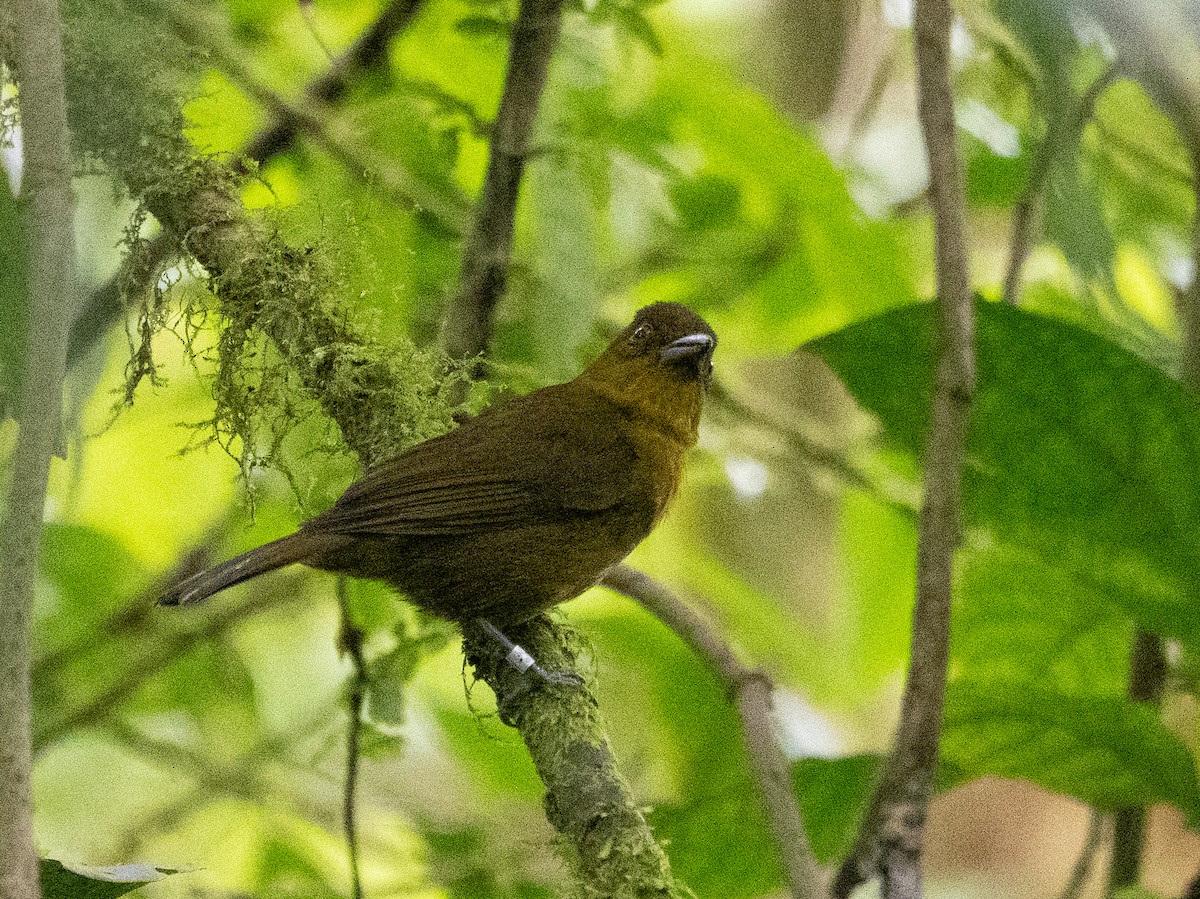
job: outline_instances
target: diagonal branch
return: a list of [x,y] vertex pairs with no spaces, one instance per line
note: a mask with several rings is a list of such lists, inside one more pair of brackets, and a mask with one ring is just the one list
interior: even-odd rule
[[[387,50],[393,37],[408,28],[421,10],[424,0],[391,0],[374,20],[351,45],[334,59],[328,71],[310,82],[304,89],[304,97],[315,107],[341,102],[356,79],[387,62]],[[287,150],[295,142],[300,130],[295,121],[280,118],[270,123],[247,141],[240,154],[247,158],[260,162]]]
[[[182,132],[182,117],[166,122],[137,115],[149,91],[131,70],[135,54],[116,53],[96,41],[86,47],[87,68],[73,67],[72,74],[84,88],[104,74],[92,107],[79,111],[88,116],[90,147],[167,228],[184,237],[183,244],[204,269],[228,325],[221,338],[235,343],[251,328],[270,339],[297,380],[341,429],[344,442],[367,466],[426,436],[447,410],[444,391],[454,383],[417,352],[382,347],[363,336],[326,294],[328,281],[320,276],[320,253],[287,246],[269,224],[245,212],[234,173],[211,159],[197,159]],[[665,899],[679,895],[665,857],[615,763],[594,697],[586,689],[538,688],[495,659],[501,671],[471,655],[522,736],[547,789],[547,815],[562,836],[560,843],[574,863],[584,895],[597,899]],[[513,635],[546,666],[561,671],[575,664],[567,649],[571,633],[540,617]],[[547,33],[557,34],[557,24],[527,13],[525,26],[517,32],[542,44]],[[88,22],[77,22],[72,36],[81,43],[92,39]]]
[[532,133],[551,59],[559,38],[564,0],[522,0],[513,28],[504,88],[492,134],[487,171],[473,227],[464,249],[457,293],[445,313],[444,344],[453,359],[471,358],[485,352],[491,337],[493,311],[505,291],[511,255],[519,186],[530,149]]
[[[385,64],[390,41],[413,21],[425,0],[392,0],[351,46],[336,58],[329,70],[309,83],[304,90],[304,95],[315,103],[331,104],[341,101],[355,80]],[[119,273],[91,293],[85,301],[72,326],[67,355],[68,365],[76,365],[120,319],[124,312],[121,298],[123,283],[145,284],[178,248],[177,236],[162,232],[144,248],[143,259],[136,261],[137,271]],[[238,168],[246,168],[242,160],[250,160],[261,164],[291,148],[301,132],[296,119],[276,118],[251,137],[236,154]]]
[[1093,113],[1098,99],[1119,74],[1118,66],[1114,63],[1095,79],[1075,105],[1064,104],[1057,115],[1051,117],[1044,138],[1035,151],[1027,183],[1014,209],[1009,256],[1002,292],[1002,301],[1010,305],[1017,305],[1022,273],[1040,229],[1040,221],[1045,193],[1054,161],[1060,153],[1068,151],[1077,143]]
[[237,52],[218,36],[217,30],[177,0],[152,0],[162,11],[169,24],[186,43],[205,50],[218,67],[245,93],[268,110],[275,120],[308,136],[348,170],[377,180],[397,201],[431,217],[439,226],[452,234],[460,234],[467,223],[468,201],[455,193],[447,198],[395,160],[385,159],[361,149],[354,135],[346,133],[316,105],[311,109],[293,103],[266,87]]
[[24,162],[23,192],[28,214],[28,329],[25,362],[17,410],[18,429],[0,541],[0,771],[0,895],[14,899],[33,899],[40,895],[38,866],[33,833],[31,684],[32,612],[38,568],[40,539],[51,460],[60,445],[66,342],[75,287],[74,195],[72,181],[71,139],[67,120],[61,23],[57,0],[15,0],[0,12],[0,28],[12,29],[14,66],[19,83]]
[[832,892],[844,898],[860,883],[878,874],[885,899],[916,899],[922,895],[920,862],[925,820],[936,776],[948,662],[953,559],[959,542],[962,475],[970,408],[975,386],[974,315],[969,279],[962,178],[956,148],[949,47],[952,13],[949,0],[917,0],[914,20],[920,120],[929,157],[931,205],[934,213],[940,344],[924,463],[924,500],[918,517],[917,584],[909,667],[896,741],[851,856],[843,864]]
[[[560,844],[586,899],[683,899],[671,875],[669,863],[618,768],[599,707],[589,687],[550,685],[517,672],[493,646],[481,641],[464,639],[464,651],[475,672],[495,691],[500,719],[519,731],[546,789],[545,806],[548,820],[561,836]],[[558,672],[574,671],[577,665],[575,654],[579,639],[572,629],[543,615],[509,631],[507,635],[527,649],[547,670]]]
[[772,685],[764,672],[745,667],[706,622],[668,589],[648,576],[625,565],[620,565],[603,578],[604,585],[636,601],[675,632],[711,669],[733,699],[743,727],[743,739],[760,799],[784,872],[792,899],[815,899],[820,893],[820,870],[805,831],[801,814],[792,787],[788,764],[775,735],[773,724]]

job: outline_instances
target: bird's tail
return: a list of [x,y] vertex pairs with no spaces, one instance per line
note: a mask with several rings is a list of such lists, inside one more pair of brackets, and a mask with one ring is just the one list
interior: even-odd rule
[[251,550],[222,563],[197,573],[176,584],[161,596],[157,602],[161,605],[175,606],[197,603],[220,591],[254,577],[290,564],[306,560],[312,555],[313,548],[307,534],[296,533]]

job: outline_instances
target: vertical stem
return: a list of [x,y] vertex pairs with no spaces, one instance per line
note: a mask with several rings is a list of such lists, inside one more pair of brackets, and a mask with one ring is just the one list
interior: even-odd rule
[[19,426],[3,532],[0,536],[0,867],[1,899],[36,899],[40,894],[37,860],[34,846],[31,777],[31,618],[49,466],[60,439],[63,377],[68,324],[74,293],[74,256],[72,168],[64,89],[61,25],[56,0],[10,0],[8,9],[14,40],[13,61],[18,78],[24,157],[23,189],[30,235],[28,296],[30,311],[29,330],[17,418]]
[[353,669],[347,700],[349,718],[347,730],[347,756],[343,798],[343,828],[346,839],[351,881],[351,899],[363,899],[357,820],[357,794],[362,716],[368,677],[366,660],[363,651],[363,633],[354,623],[350,607],[346,577],[338,578],[337,594],[341,619],[339,639],[343,652],[351,657]]
[[473,228],[464,247],[458,291],[446,313],[444,344],[453,358],[469,358],[485,351],[490,338],[493,310],[505,291],[511,255],[519,186],[530,148],[530,141],[551,59],[559,39],[564,0],[522,0],[513,29],[504,88],[491,139],[486,177]]
[[[1146,809],[1143,805],[1121,806],[1114,812],[1113,847],[1109,870],[1107,895],[1111,896],[1122,888],[1134,885],[1139,880],[1145,835]],[[1160,704],[1165,688],[1167,669],[1161,639],[1157,636],[1139,628],[1136,633],[1130,668],[1128,695],[1131,700],[1156,705]]]
[[924,460],[924,497],[918,519],[917,582],[909,667],[895,743],[854,850],[841,869],[833,888],[834,896],[845,897],[862,881],[879,874],[884,897],[914,899],[922,894],[920,864],[925,820],[936,774],[948,664],[953,562],[959,539],[962,474],[970,410],[975,384],[974,311],[968,272],[964,191],[956,148],[949,43],[952,15],[949,0],[917,0],[914,20],[920,121],[929,159],[931,204],[934,215],[940,346]]

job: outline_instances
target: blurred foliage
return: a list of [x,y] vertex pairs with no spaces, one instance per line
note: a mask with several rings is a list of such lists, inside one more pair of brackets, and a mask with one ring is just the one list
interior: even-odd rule
[[[692,598],[741,656],[776,680],[778,724],[815,851],[827,863],[847,850],[891,734],[908,647],[919,476],[935,345],[932,309],[931,223],[920,197],[909,55],[897,53],[875,98],[855,113],[850,146],[835,163],[813,125],[796,123],[747,81],[731,50],[753,11],[605,0],[569,5],[522,191],[509,293],[498,309],[488,382],[471,400],[568,378],[640,304],[667,298],[690,304],[722,335],[710,410],[677,507],[631,560]],[[959,563],[942,787],[984,776],[1022,778],[1090,803],[1169,802],[1198,824],[1195,715],[1161,718],[1124,698],[1134,625],[1173,639],[1172,690],[1195,693],[1200,652],[1194,522],[1200,509],[1200,408],[1181,384],[1176,296],[1195,273],[1191,157],[1170,119],[1126,70],[1098,95],[1093,114],[1051,160],[1019,311],[995,305],[1009,256],[1008,216],[1025,197],[1041,145],[1113,61],[1112,38],[1049,5],[996,0],[964,4],[955,68],[979,317],[980,372],[965,493],[966,543]],[[69,463],[56,469],[44,532],[35,665],[38,837],[44,855],[103,865],[143,858],[189,871],[145,887],[144,895],[346,896],[349,891],[340,820],[349,661],[340,654],[334,580],[308,571],[283,572],[191,611],[154,609],[152,597],[183,570],[277,537],[334,500],[354,474],[333,430],[289,381],[261,381],[281,363],[264,341],[241,348],[262,367],[222,382],[215,353],[223,323],[200,270],[174,266],[112,326],[92,361],[73,370]],[[453,210],[481,186],[516,4],[513,0],[427,0],[385,58],[318,118],[356,150],[353,166],[310,135],[262,164],[240,188],[244,201],[294,246],[317,255],[324,300],[379,345],[433,353],[459,268],[460,234],[394,188],[406,182]],[[347,599],[369,663],[360,816],[364,882],[369,897],[550,897],[568,890],[542,811],[542,789],[523,748],[464,674],[456,635],[373,584],[349,583]],[[143,137],[186,118],[187,147],[226,161],[270,119],[255,91],[298,99],[311,79],[380,12],[367,0],[226,0],[191,5],[192,29],[173,26],[168,3],[72,0],[71,54],[99,42],[145,69],[143,84],[120,84],[95,60],[70,95],[77,132],[109,149],[79,161],[95,183],[80,210],[83,282],[99,286],[154,226],[113,227],[132,210],[119,181],[148,178]],[[627,603],[595,590],[567,608],[593,640],[590,656],[619,757],[681,877],[700,899],[764,895],[780,889],[780,876],[745,762],[737,720],[717,681],[664,626]],[[24,324],[21,204],[0,184],[0,452],[8,451]],[[212,427],[214,392],[263,386],[269,416],[236,432],[257,454],[242,468],[190,426]],[[119,415],[131,349],[145,339],[156,368]],[[127,97],[132,124],[98,119],[88,96],[101,90]],[[905,25],[879,26],[905,47]]]

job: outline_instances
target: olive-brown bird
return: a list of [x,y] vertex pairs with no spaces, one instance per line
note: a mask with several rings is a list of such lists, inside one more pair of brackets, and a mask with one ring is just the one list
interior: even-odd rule
[[643,308],[592,364],[573,380],[498,404],[444,435],[418,445],[366,472],[329,510],[305,522],[297,532],[183,580],[159,600],[168,605],[194,603],[235,584],[292,563],[389,583],[426,611],[461,624],[477,621],[504,643],[496,628],[519,623],[592,587],[642,541],[662,517],[679,484],[684,455],[696,441],[703,399],[711,378],[715,333],[698,315],[677,303],[659,303]]

